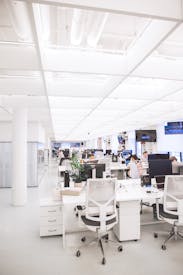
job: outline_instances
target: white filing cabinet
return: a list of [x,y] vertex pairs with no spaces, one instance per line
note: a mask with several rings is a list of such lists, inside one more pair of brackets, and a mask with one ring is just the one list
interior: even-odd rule
[[63,213],[62,208],[62,202],[60,201],[54,201],[51,199],[45,199],[40,201],[40,236],[44,236],[61,235],[64,233]]
[[119,223],[114,226],[113,230],[119,241],[137,240],[140,239],[140,201],[138,200],[133,200],[131,201],[122,201],[117,204],[119,205],[118,212],[118,222]]

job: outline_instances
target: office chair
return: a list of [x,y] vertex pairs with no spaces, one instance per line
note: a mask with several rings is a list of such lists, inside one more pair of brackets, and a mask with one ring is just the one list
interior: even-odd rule
[[[181,234],[178,230],[178,226],[183,226],[183,176],[181,175],[169,175],[165,177],[164,192],[163,201],[163,205],[161,204],[157,205],[157,216],[159,220],[161,220],[165,221],[170,224],[172,224],[172,226],[171,230],[161,246],[162,250],[166,250],[166,244],[171,238],[172,240],[173,236],[176,241],[178,237],[182,239],[183,239],[183,234]],[[158,237],[158,233],[154,233],[154,237],[156,238]]]
[[[88,243],[88,245],[94,242],[99,244],[102,254],[102,264],[106,264],[105,254],[102,241],[104,240],[106,242],[110,241],[108,237],[109,230],[111,230],[118,220],[116,205],[116,179],[106,178],[108,179],[104,179],[87,179],[86,201],[85,208],[78,206],[78,210],[81,210],[81,220],[86,226],[89,230],[94,232],[98,235],[93,241]],[[76,256],[79,257],[81,253],[79,248],[76,252]],[[118,247],[118,251],[122,251],[123,249],[121,245]],[[84,237],[80,240],[85,242],[86,238]],[[84,208],[84,213],[83,211]]]

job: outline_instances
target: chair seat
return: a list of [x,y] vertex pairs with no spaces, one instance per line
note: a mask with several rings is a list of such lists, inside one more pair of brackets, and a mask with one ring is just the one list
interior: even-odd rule
[[178,220],[178,215],[174,215],[166,212],[164,212],[163,208],[163,204],[159,204],[159,212],[160,216],[161,216],[165,218],[174,220]]
[[[100,221],[94,221],[90,219],[86,218],[86,216],[82,215],[81,218],[84,223],[85,224],[89,226],[93,226],[96,227],[100,226]],[[108,225],[116,222],[116,217],[114,217],[106,221],[107,226]],[[99,216],[94,216],[97,217]]]

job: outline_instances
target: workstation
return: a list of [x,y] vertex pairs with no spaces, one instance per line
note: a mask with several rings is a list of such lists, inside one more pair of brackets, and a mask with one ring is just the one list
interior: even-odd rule
[[170,275],[182,275],[183,271],[182,261],[183,201],[183,52],[183,0],[136,0],[122,1],[82,0],[1,0],[0,5],[0,218],[0,275],[51,275],[65,274],[74,275],[112,274],[145,275],[163,274]]

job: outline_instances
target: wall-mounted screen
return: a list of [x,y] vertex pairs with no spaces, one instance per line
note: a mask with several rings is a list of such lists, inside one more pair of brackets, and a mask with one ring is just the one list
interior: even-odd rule
[[181,122],[168,122],[164,129],[165,129],[165,133],[166,135],[171,134],[183,134],[183,121],[179,121]]
[[134,131],[136,132],[136,141],[145,142],[156,142],[156,130],[138,130]]

